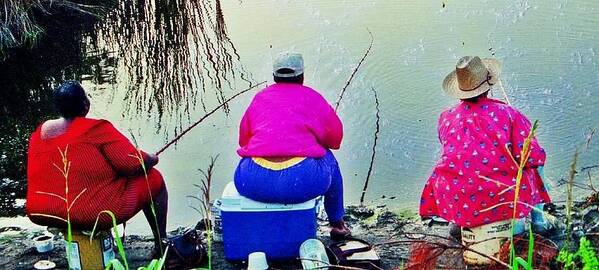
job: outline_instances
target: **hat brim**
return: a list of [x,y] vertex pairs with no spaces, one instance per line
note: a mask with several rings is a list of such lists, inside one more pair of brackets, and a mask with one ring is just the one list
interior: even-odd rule
[[[488,91],[492,88],[489,84],[484,84],[473,90],[468,91],[464,91],[459,88],[456,71],[455,70],[448,74],[445,78],[443,82],[443,89],[447,95],[454,98],[461,99],[466,99],[475,97],[480,95]],[[485,58],[481,59],[483,63],[486,67],[490,74],[491,78],[489,82],[490,84],[495,85],[499,81],[499,77],[501,73],[502,69],[502,64],[497,59],[491,58]]]

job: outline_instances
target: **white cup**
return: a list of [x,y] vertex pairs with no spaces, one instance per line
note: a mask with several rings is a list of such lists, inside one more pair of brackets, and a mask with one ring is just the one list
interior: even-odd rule
[[54,236],[45,234],[34,238],[33,241],[37,251],[40,253],[45,253],[50,251],[54,249],[53,241],[53,237]]
[[268,269],[268,266],[266,258],[266,254],[263,252],[254,252],[248,255],[248,270],[264,270]]

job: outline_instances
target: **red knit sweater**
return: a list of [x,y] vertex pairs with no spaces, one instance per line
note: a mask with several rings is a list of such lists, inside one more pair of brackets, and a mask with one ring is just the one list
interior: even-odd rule
[[[56,219],[34,215],[39,214],[56,216],[66,220],[66,206],[65,201],[48,193],[65,197],[65,178],[60,170],[64,168],[61,152],[66,152],[66,158],[70,166],[68,177],[68,199],[70,204],[77,195],[83,192],[73,205],[70,211],[71,224],[76,228],[90,228],[94,223],[98,214],[105,209],[111,211],[116,215],[118,222],[126,221],[140,210],[139,193],[144,191],[148,194],[146,183],[133,185],[131,179],[142,177],[145,182],[135,146],[108,121],[85,118],[76,118],[65,133],[55,138],[41,139],[40,134],[41,126],[31,135],[28,156],[28,186],[26,208],[27,214],[33,222],[43,225],[63,227],[65,223]],[[161,179],[149,179],[154,191],[156,183],[162,184],[161,176],[153,172],[152,177]],[[105,217],[101,219],[101,227],[110,227],[110,219]]]

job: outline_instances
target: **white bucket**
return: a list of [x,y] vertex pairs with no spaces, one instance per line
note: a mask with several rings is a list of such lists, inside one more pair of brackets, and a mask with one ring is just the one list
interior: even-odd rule
[[[497,258],[502,244],[510,237],[511,231],[511,219],[497,222],[472,228],[462,228],[461,232],[462,236],[462,243],[469,248],[488,256]],[[463,252],[463,257],[466,264],[471,265],[487,265],[491,263],[491,260],[479,254],[467,250]]]

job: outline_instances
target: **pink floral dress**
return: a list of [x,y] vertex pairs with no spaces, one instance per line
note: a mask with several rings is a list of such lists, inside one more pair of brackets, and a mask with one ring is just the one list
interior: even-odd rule
[[[438,124],[438,133],[442,148],[442,154],[424,188],[421,198],[420,215],[424,217],[439,216],[462,227],[474,227],[512,218],[513,213],[516,178],[521,151],[525,140],[531,129],[531,123],[524,115],[512,107],[500,101],[482,97],[475,103],[462,101],[457,105],[441,114]],[[533,205],[551,201],[536,167],[544,165],[546,154],[535,138],[531,145],[531,153],[523,172],[517,209],[517,217],[527,217]]]

